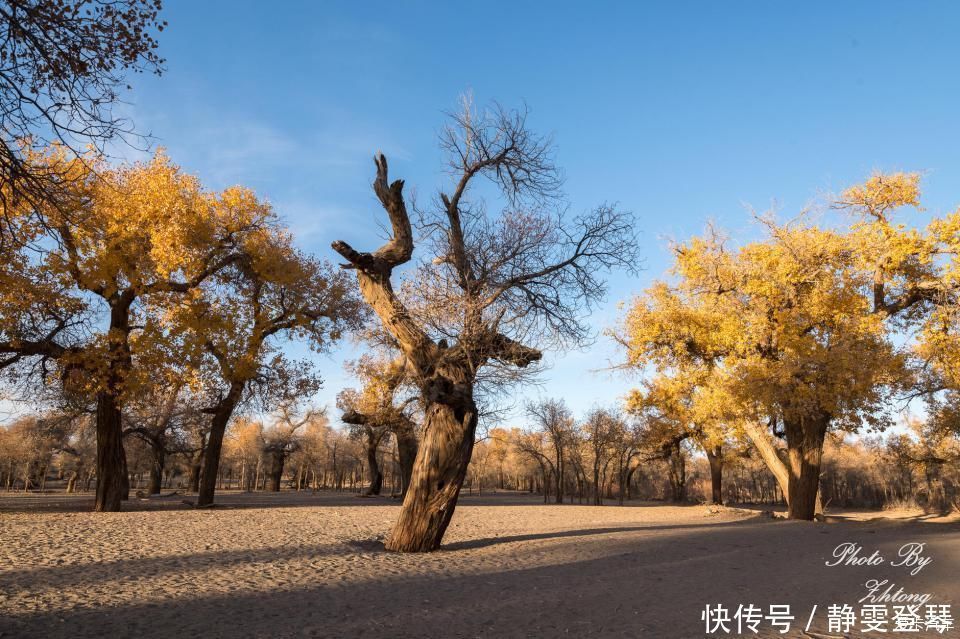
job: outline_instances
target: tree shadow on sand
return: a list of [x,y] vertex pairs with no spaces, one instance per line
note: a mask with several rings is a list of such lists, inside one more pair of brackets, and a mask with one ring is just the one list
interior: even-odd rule
[[[813,603],[854,603],[862,594],[862,581],[874,571],[866,567],[842,571],[824,566],[824,558],[839,540],[865,542],[867,531],[841,526],[820,526],[830,535],[822,538],[810,526],[740,522],[727,525],[686,526],[672,532],[661,526],[657,535],[613,535],[610,528],[558,536],[553,555],[539,553],[538,565],[523,565],[532,558],[518,545],[501,558],[482,552],[487,562],[475,562],[473,552],[438,564],[436,555],[396,555],[400,572],[385,571],[378,555],[359,557],[356,575],[347,582],[326,581],[318,570],[314,585],[196,596],[189,586],[178,596],[142,601],[133,604],[18,615],[0,619],[0,628],[11,635],[79,638],[99,636],[350,637],[544,637],[548,636],[685,638],[704,635],[700,614],[705,604],[792,604],[802,617]],[[960,534],[941,535],[937,561],[910,584],[911,590],[934,593],[938,600],[956,600],[960,593],[954,577],[960,552],[945,552],[960,546]],[[888,548],[917,538],[916,530],[945,531],[941,527],[911,526],[898,529],[878,529],[868,543]],[[124,573],[138,572],[146,567],[132,559]]]
[[529,541],[558,539],[604,535],[608,535],[620,533],[693,530],[703,528],[710,528],[715,529],[730,526],[736,526],[751,522],[761,521],[760,516],[736,521],[699,524],[644,525],[582,529],[500,536],[461,541],[442,545],[441,550],[450,551],[476,549],[499,545]]

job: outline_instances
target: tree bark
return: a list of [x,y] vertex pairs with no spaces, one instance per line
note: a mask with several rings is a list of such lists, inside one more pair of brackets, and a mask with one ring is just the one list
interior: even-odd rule
[[188,490],[191,492],[199,493],[204,451],[202,448],[194,453],[194,457],[191,461]]
[[595,461],[593,469],[593,477],[594,499],[594,505],[602,505],[601,489],[600,484],[600,472],[598,463]]
[[95,512],[119,512],[123,498],[125,465],[122,436],[121,410],[117,399],[111,392],[101,391],[97,396],[96,428],[97,436],[97,483],[95,505]]
[[789,473],[786,465],[778,453],[766,429],[759,424],[748,421],[744,427],[745,431],[767,467],[777,482],[785,500],[789,505]]
[[105,386],[96,396],[97,470],[97,487],[94,511],[103,512],[116,512],[120,510],[120,502],[127,497],[129,489],[124,452],[120,390],[132,363],[129,342],[129,309],[135,295],[129,290],[110,301],[109,345]]
[[[390,280],[393,268],[408,262],[414,250],[412,229],[402,193],[404,182],[398,179],[389,184],[386,158],[381,154],[375,158],[377,169],[374,190],[390,218],[392,238],[374,253],[360,253],[341,240],[331,246],[356,269],[361,294],[380,319],[383,326],[396,340],[419,385],[425,410],[424,435],[415,459],[412,477],[397,521],[386,544],[387,549],[398,551],[431,551],[438,548],[453,514],[471,457],[478,417],[473,395],[477,362],[487,358],[497,358],[522,367],[540,358],[539,351],[524,347],[500,335],[491,335],[479,329],[483,323],[481,316],[467,320],[469,336],[485,343],[473,345],[470,338],[457,347],[460,352],[453,354],[444,342],[435,342],[414,319],[394,292]],[[461,232],[458,219],[450,224],[454,236]],[[461,255],[455,259],[466,282],[463,259]],[[462,238],[454,237],[454,250],[462,249]],[[454,218],[455,205],[447,207]],[[482,346],[478,353],[472,349]]]
[[125,452],[125,448],[121,439],[122,464],[121,487],[121,501],[128,501],[130,492],[130,475]]
[[79,476],[79,472],[75,470],[70,475],[68,479],[65,492],[69,494],[75,492],[76,488],[77,481]]
[[367,494],[372,495],[380,495],[383,482],[383,476],[378,463],[377,453],[379,442],[379,438],[372,429],[368,429],[367,438],[366,454],[370,477],[370,482]]
[[459,410],[448,404],[432,403],[427,406],[424,428],[424,438],[415,460],[412,478],[397,521],[386,544],[388,550],[407,552],[424,552],[438,549],[445,531],[451,520],[472,453],[478,416],[471,398],[466,408]]
[[269,474],[269,492],[279,492],[281,488],[282,478],[286,457],[284,451],[273,451],[271,455],[271,468]]
[[563,504],[563,480],[564,476],[563,465],[563,458],[562,454],[558,449],[557,454],[557,463],[555,475],[556,475],[555,479],[556,489],[555,503],[559,504]]
[[150,470],[149,482],[147,491],[149,495],[159,495],[161,492],[163,474],[165,466],[165,451],[161,445],[153,445],[153,458]]
[[405,497],[407,493],[412,479],[414,466],[419,447],[419,443],[413,428],[412,424],[394,431],[396,436],[401,477],[401,497]]
[[[822,433],[814,437],[812,443],[816,452],[796,450],[792,457],[790,450],[790,436],[788,431],[788,447],[787,458],[790,466],[782,459],[765,428],[755,423],[750,422],[745,425],[745,430],[767,467],[774,476],[788,506],[788,517],[810,520],[823,513],[819,490],[819,469],[823,443],[829,419],[825,418],[821,420]],[[799,487],[804,494],[803,499],[809,500],[809,492],[811,484],[815,490],[813,500],[813,512],[809,516],[795,517],[791,514],[792,490]],[[816,476],[811,476],[812,468],[809,463],[803,461],[804,456],[816,461]],[[803,436],[794,436],[794,446],[802,446]],[[797,513],[806,515],[807,507],[799,507]],[[801,427],[797,424],[784,427],[796,430]],[[819,438],[819,444],[814,442]]]
[[709,462],[711,475],[711,481],[712,503],[718,505],[723,505],[722,477],[723,473],[723,467],[722,448],[718,446],[712,449],[706,449],[705,451]]
[[216,482],[225,431],[234,411],[242,396],[245,385],[245,381],[233,381],[227,394],[218,404],[212,419],[205,452],[203,477],[200,483],[197,502],[198,506],[208,506],[213,504],[216,486]]
[[672,493],[672,500],[676,502],[681,502],[686,501],[686,458],[680,443],[676,442],[672,447],[670,456],[668,460],[670,481]]
[[817,419],[804,420],[798,423],[785,422],[785,430],[788,447],[789,494],[788,505],[788,515],[789,519],[814,520],[818,512],[819,480],[823,445],[829,420],[825,415]]

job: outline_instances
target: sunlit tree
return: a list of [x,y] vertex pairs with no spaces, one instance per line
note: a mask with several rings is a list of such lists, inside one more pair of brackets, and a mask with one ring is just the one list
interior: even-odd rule
[[401,398],[402,387],[408,382],[404,358],[392,359],[388,356],[368,355],[348,366],[362,383],[361,390],[346,389],[338,395],[337,404],[342,412],[341,420],[350,426],[354,436],[362,440],[365,446],[370,478],[369,493],[375,495],[380,493],[383,477],[378,460],[378,451],[381,443],[392,436],[396,441],[401,480],[401,493],[405,496],[413,471],[413,466],[418,447],[418,437],[416,424],[412,416],[412,408],[415,397]]
[[[855,430],[864,425],[884,426],[885,397],[903,378],[903,357],[891,345],[883,316],[873,312],[866,275],[846,235],[797,222],[782,225],[763,217],[767,238],[732,250],[716,232],[675,246],[674,285],[659,281],[631,305],[622,337],[632,366],[652,365],[665,372],[699,369],[710,370],[714,382],[724,386],[722,413],[733,405],[772,472],[782,482],[791,518],[812,519],[815,514],[823,441],[831,428]],[[781,434],[786,443],[787,460],[779,458],[769,438]]]
[[[423,435],[410,487],[386,547],[395,551],[428,551],[437,549],[452,517],[471,455],[478,420],[477,385],[490,370],[509,373],[528,369],[542,358],[542,348],[583,343],[590,333],[583,315],[605,292],[602,274],[613,267],[636,268],[636,247],[631,217],[608,205],[582,215],[569,215],[560,195],[561,182],[549,140],[531,133],[524,113],[494,107],[479,114],[469,106],[453,117],[440,136],[453,182],[418,212],[427,254],[401,292],[393,289],[392,272],[412,259],[414,247],[413,229],[403,194],[403,180],[389,182],[386,157],[377,156],[374,189],[391,222],[392,238],[378,250],[365,254],[338,240],[333,247],[357,273],[361,292],[406,358],[412,379],[420,391],[424,414]],[[500,205],[484,196],[483,181],[502,197]]]
[[69,163],[38,164],[31,159],[34,152],[51,144],[63,145],[79,155],[90,145],[102,154],[113,141],[139,142],[132,124],[117,107],[127,86],[123,76],[128,73],[162,73],[163,61],[157,53],[157,35],[167,24],[160,19],[161,0],[3,0],[0,4],[0,215],[0,247],[5,251],[10,243],[29,240],[13,209],[46,206],[58,199],[64,184],[77,175]]

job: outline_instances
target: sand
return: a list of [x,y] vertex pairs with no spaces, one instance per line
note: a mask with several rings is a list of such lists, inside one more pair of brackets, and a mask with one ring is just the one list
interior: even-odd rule
[[[546,637],[705,637],[701,612],[705,604],[790,604],[798,621],[785,635],[766,630],[758,636],[825,636],[826,618],[815,616],[810,635],[801,633],[813,604],[853,603],[865,594],[864,581],[882,577],[910,591],[932,593],[934,601],[960,607],[960,526],[955,519],[923,518],[910,513],[845,513],[824,524],[780,521],[753,510],[653,504],[618,506],[543,505],[536,497],[512,494],[462,498],[441,552],[407,556],[383,551],[382,541],[398,511],[395,499],[304,493],[221,495],[217,509],[195,510],[180,503],[182,496],[146,502],[134,499],[128,512],[103,514],[85,512],[91,498],[0,496],[0,637]],[[842,542],[859,542],[868,556],[876,548],[888,561],[880,566],[825,567],[835,547]],[[887,565],[906,542],[923,543],[932,563],[912,577],[906,569]],[[928,636],[914,633],[884,636]]]

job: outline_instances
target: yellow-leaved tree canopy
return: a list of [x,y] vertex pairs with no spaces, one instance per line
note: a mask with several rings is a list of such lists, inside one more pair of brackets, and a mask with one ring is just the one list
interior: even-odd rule
[[378,460],[377,453],[381,442],[392,435],[396,440],[401,479],[401,495],[405,495],[411,478],[418,447],[417,428],[412,416],[416,395],[400,398],[403,387],[409,385],[405,361],[391,349],[388,353],[374,353],[365,355],[357,361],[348,363],[347,368],[363,383],[360,390],[349,388],[338,394],[337,403],[342,412],[341,420],[350,426],[352,436],[363,440],[371,479],[368,494],[378,495],[382,487],[383,477]]
[[627,411],[640,418],[642,427],[640,444],[643,449],[659,451],[659,456],[676,463],[673,454],[682,441],[691,440],[701,449],[707,458],[711,473],[711,502],[717,504],[723,504],[722,482],[725,457],[741,449],[742,430],[736,427],[739,417],[725,386],[713,377],[719,369],[709,366],[677,366],[669,373],[661,372],[644,381],[644,387],[629,392],[626,399]]
[[[236,187],[220,192],[206,191],[196,177],[184,173],[160,152],[149,161],[114,167],[98,157],[75,158],[63,149],[55,148],[30,160],[38,165],[55,165],[64,182],[56,198],[10,211],[9,222],[23,241],[4,255],[0,265],[0,365],[12,379],[42,381],[47,388],[63,391],[95,406],[97,439],[97,510],[117,511],[126,490],[121,412],[127,399],[156,383],[166,369],[184,366],[184,361],[172,361],[218,344],[214,330],[234,330],[214,322],[202,324],[187,309],[216,306],[202,301],[215,297],[222,314],[249,316],[243,304],[271,305],[251,290],[268,288],[265,283],[303,275],[283,271],[292,262],[310,260],[295,253],[273,210],[247,189]],[[347,292],[341,288],[330,295],[319,265],[305,267],[311,283],[322,281],[326,312]],[[315,323],[320,315],[300,312],[272,329],[273,333]],[[328,311],[323,320],[339,324],[325,333],[324,339],[336,339],[341,331],[339,315]],[[239,356],[251,367],[249,349]]]
[[[710,372],[703,383],[720,387],[713,395],[724,403],[714,409],[748,433],[781,486],[792,518],[811,519],[815,516],[823,441],[830,428],[856,429],[864,422],[883,425],[886,397],[903,378],[904,360],[890,342],[883,316],[873,313],[866,274],[846,235],[800,222],[784,225],[764,218],[765,238],[733,249],[716,232],[675,246],[674,282],[658,282],[632,303],[619,337],[627,347],[629,364],[639,367],[650,366],[664,374],[676,375],[692,369]],[[781,435],[786,443],[785,459],[778,455],[770,435]]]
[[793,518],[809,519],[814,517],[823,440],[829,429],[853,430],[886,426],[898,404],[888,401],[896,394],[902,399],[922,397],[929,403],[929,425],[915,431],[932,440],[960,431],[955,405],[960,392],[960,326],[957,303],[960,280],[960,210],[933,218],[920,228],[899,217],[907,209],[920,210],[920,175],[913,173],[876,174],[843,192],[830,206],[850,214],[833,228],[820,228],[804,216],[787,225],[764,217],[765,238],[733,248],[715,231],[676,246],[671,280],[656,283],[632,303],[617,336],[626,349],[628,366],[656,375],[645,392],[638,391],[631,399],[636,410],[654,410],[688,428],[705,419],[734,436],[746,434],[781,485]]

